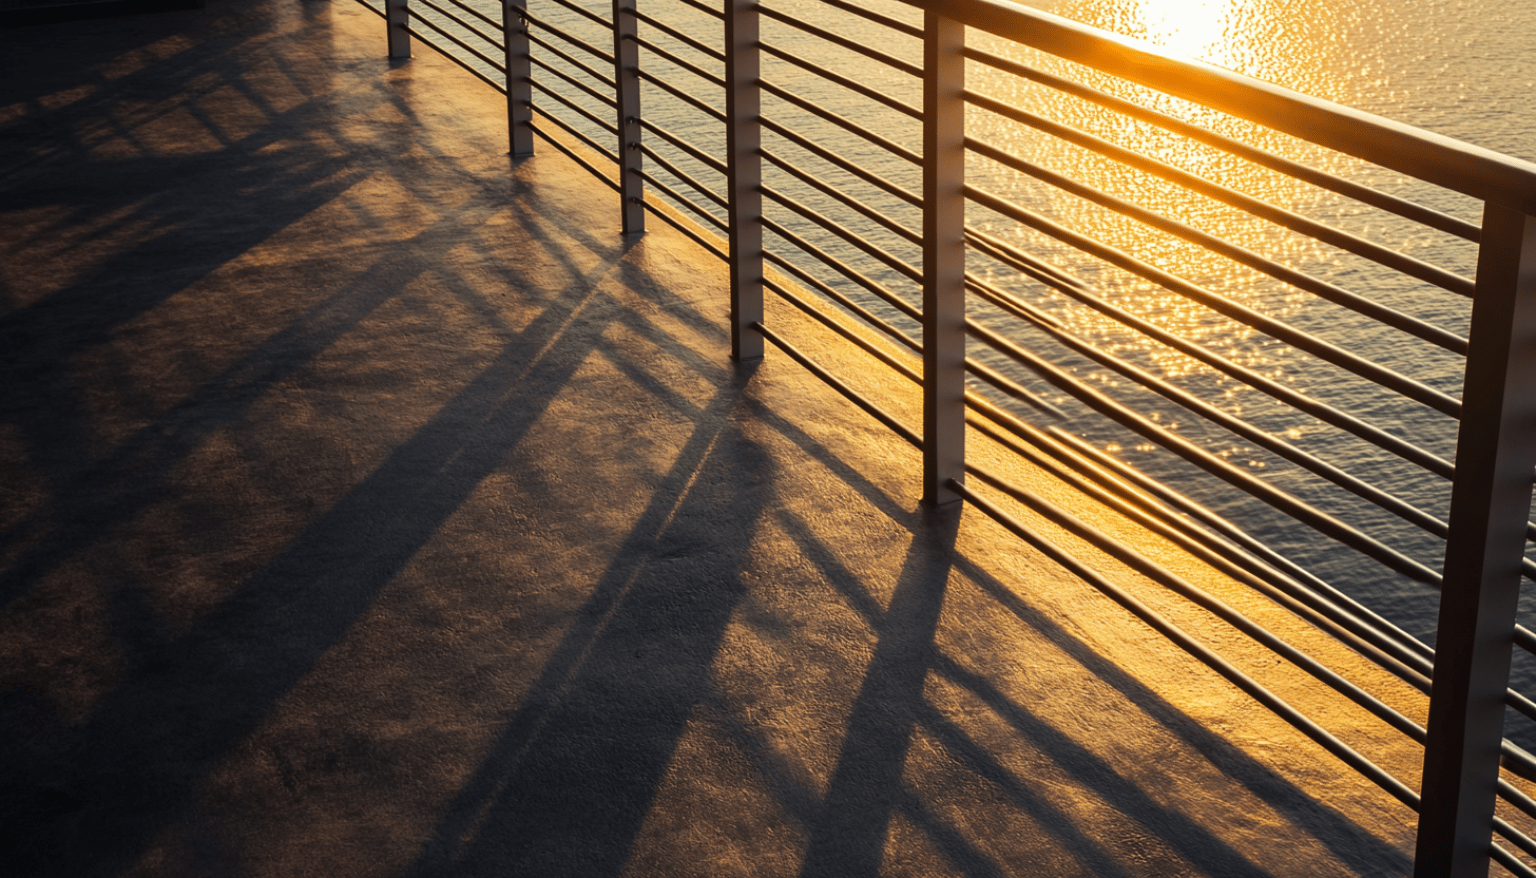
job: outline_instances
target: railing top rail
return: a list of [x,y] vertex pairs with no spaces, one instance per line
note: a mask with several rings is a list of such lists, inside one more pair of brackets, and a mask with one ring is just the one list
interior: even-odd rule
[[1446,188],[1536,215],[1536,163],[1528,162],[1458,140],[1304,94],[1161,49],[1144,41],[1109,33],[1007,0],[904,0],[911,5],[933,11],[972,27],[1294,136]]

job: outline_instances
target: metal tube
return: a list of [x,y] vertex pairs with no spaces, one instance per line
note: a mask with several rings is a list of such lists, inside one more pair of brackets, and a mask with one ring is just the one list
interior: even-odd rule
[[843,0],[819,0],[825,5],[833,7],[897,31],[903,34],[921,39],[924,34],[920,27],[908,24],[869,10],[860,5]]
[[693,74],[718,88],[724,89],[728,86],[724,78],[708,71],[649,40],[636,36],[627,38],[681,69]]
[[[531,63],[561,79],[594,99],[611,107],[616,107],[616,103],[612,97],[604,94],[567,73],[549,64],[537,56],[530,56]],[[531,43],[547,47],[545,43],[536,36],[530,33],[529,38]],[[543,85],[535,81],[534,85],[548,92]],[[606,127],[613,127],[609,123]]]
[[[1470,297],[1473,290],[1472,280],[1361,237],[1277,206],[1076,129],[973,92],[966,96],[972,104],[1141,170],[1151,173],[1248,213],[1465,297]],[[1034,176],[1052,173],[988,144],[974,143],[972,148],[994,160]],[[1077,183],[1078,194],[1088,197],[1087,193],[1096,191]],[[1060,176],[1052,174],[1056,179],[1046,181],[1066,188]],[[1396,325],[1387,319],[1376,317],[1390,325]]]
[[647,120],[641,120],[642,127],[665,140],[702,164],[722,175],[728,175],[728,165],[714,157],[704,150],[686,141],[682,137]]
[[388,44],[388,55],[392,58],[411,58],[411,39],[408,31],[410,14],[407,0],[384,0]]
[[914,206],[920,206],[922,202],[920,196],[863,168],[856,163],[803,137],[787,127],[780,124],[765,116],[759,119],[763,127],[836,167],[887,192],[892,195]]
[[1165,113],[979,49],[968,47],[967,58],[1047,86],[1154,125],[1297,179],[1473,242],[1479,241],[1480,231],[1478,226],[1416,203],[1332,175],[1251,145],[1229,138]]
[[763,90],[797,107],[834,124],[914,164],[921,164],[921,156],[894,141],[853,122],[815,102],[806,99],[770,82],[761,82]]
[[[469,44],[459,37],[445,30],[441,25],[413,12],[411,16],[412,20],[425,26],[497,71],[505,74],[505,69],[502,63],[493,59]],[[467,69],[474,70],[470,66],[464,63],[450,53],[444,51],[445,55]],[[430,0],[421,1],[430,5]],[[499,89],[505,92],[505,85]],[[413,33],[417,33],[414,29],[408,28]]]
[[712,214],[696,202],[679,192],[671,186],[648,171],[642,169],[637,172],[642,178],[659,192],[686,208],[688,212],[705,221],[722,232],[728,232],[728,223]]
[[680,169],[673,163],[665,158],[648,144],[642,143],[641,148],[642,152],[662,169],[707,198],[724,210],[729,210],[729,205],[726,197],[719,194],[704,185],[694,177]]
[[794,16],[765,7],[761,9],[763,15],[774,19],[805,33],[816,36],[839,47],[852,51],[914,77],[922,77],[922,68],[870,47],[864,43],[845,37],[811,24],[800,17]]
[[723,112],[705,103],[696,97],[687,93],[658,76],[645,69],[641,69],[638,73],[643,80],[660,88],[672,96],[699,110],[719,122],[726,123],[726,118]]
[[758,0],[725,0],[725,51],[727,171],[730,267],[731,356],[737,360],[761,359],[764,352],[763,335],[753,328],[764,321],[764,256],[762,191],[760,61],[760,15]]
[[923,272],[902,260],[879,245],[869,241],[831,219],[785,194],[772,188],[763,187],[763,193],[779,204],[837,236],[908,279],[918,283],[923,283]]
[[530,128],[534,134],[540,137],[594,177],[611,188],[618,190],[617,184],[607,175],[601,172],[573,150],[561,143],[555,138],[538,127],[537,123],[530,123]]
[[638,20],[632,13],[638,0],[613,0],[613,54],[617,105],[618,151],[620,171],[622,230],[624,234],[640,234],[645,230],[644,181],[639,173],[643,164],[643,155],[639,148],[642,139],[640,82],[636,72],[639,67],[639,46],[637,42]]
[[[614,56],[604,51],[556,26],[548,23],[544,20],[525,11],[525,15],[538,27],[558,37],[571,45],[579,48],[588,53],[609,63],[614,63]],[[592,73],[593,76],[601,81],[607,81],[607,77]],[[602,22],[605,27],[610,26],[608,22]]]
[[965,28],[961,23],[931,10],[924,13],[923,234],[923,500],[935,506],[961,500],[955,486],[965,479],[965,385],[966,363],[965,277],[966,250],[965,239]]
[[1470,333],[1471,347],[1464,384],[1464,410],[1458,443],[1438,626],[1437,659],[1423,775],[1426,806],[1419,821],[1415,878],[1486,875],[1510,658],[1536,453],[1536,395],[1529,391],[1536,379],[1536,218],[1491,203],[1486,207]]
[[533,155],[534,151],[534,134],[532,130],[532,85],[531,46],[528,36],[528,22],[524,14],[528,0],[503,0],[503,42],[506,73],[509,143],[511,155],[520,157]]
[[718,19],[724,19],[724,14],[720,10],[714,9],[696,0],[681,0],[681,2],[687,5]]
[[693,49],[712,58],[717,61],[722,62],[726,61],[726,55],[718,49],[714,48],[679,30],[674,28],[655,18],[637,10],[634,14],[642,22],[674,38]]
[[578,104],[558,91],[547,87],[541,83],[534,82],[534,86],[538,89],[540,94],[558,102],[607,133],[617,136],[617,132],[612,123],[602,118]]
[[877,89],[836,73],[824,67],[808,62],[792,52],[778,48],[770,44],[759,42],[762,51],[814,75],[835,83],[857,94],[885,105],[912,118],[921,118],[922,111],[896,99]]
[[[596,81],[611,88],[613,84],[609,77],[596,71],[576,58],[543,38],[535,32],[529,31],[530,41],[546,50]],[[599,93],[570,76],[562,73],[562,77],[578,85],[610,105],[618,105],[613,97]],[[559,72],[540,58],[534,57],[532,62],[554,72]]]
[[922,314],[920,309],[905,301],[878,282],[874,281],[836,257],[817,247],[771,219],[764,217],[763,222],[764,228],[861,286],[912,319],[921,322]]
[[988,234],[972,229],[968,232],[973,248],[1028,274],[1035,279],[1116,320],[1125,326],[1200,361],[1324,422],[1354,435],[1444,478],[1451,479],[1455,470],[1449,461],[1357,418],[1318,401],[1235,363],[1203,346],[1161,328],[1107,302],[1087,289],[1086,284]]
[[1330,363],[1451,417],[1460,417],[1460,401],[1436,389],[1237,303],[1178,276],[1155,267],[1123,251],[1081,234],[978,187],[968,185],[967,194],[977,203],[1118,267],[1142,277]]
[[768,150],[762,150],[762,157],[774,165],[807,185],[836,200],[913,244],[921,245],[922,239],[921,234],[901,224],[883,212],[870,207],[852,197],[841,189],[798,167]]

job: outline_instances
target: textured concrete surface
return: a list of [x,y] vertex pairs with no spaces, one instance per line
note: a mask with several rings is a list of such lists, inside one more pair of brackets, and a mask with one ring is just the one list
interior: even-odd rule
[[[665,227],[631,240],[617,234],[616,196],[550,149],[519,163],[506,158],[502,99],[433,53],[389,64],[378,18],[343,0],[210,0],[206,10],[0,32],[0,841],[0,874],[50,876],[328,876],[1397,875],[1406,871],[1413,815],[1114,605],[972,510],[925,511],[916,500],[914,452],[780,355],[747,367],[728,360],[723,268]],[[1412,784],[1418,755],[1410,744],[1221,624],[1045,521],[1039,526]],[[1021,464],[995,464],[1217,593],[1421,720],[1423,699],[1264,601]],[[911,389],[777,309],[769,320],[912,423],[918,410]]]

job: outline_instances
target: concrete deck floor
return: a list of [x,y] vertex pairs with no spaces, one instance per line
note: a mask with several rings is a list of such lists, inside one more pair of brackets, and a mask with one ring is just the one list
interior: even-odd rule
[[[346,0],[209,0],[207,10],[0,32],[0,773],[0,874],[51,876],[330,876],[1395,875],[1407,870],[1413,815],[1113,604],[972,510],[927,511],[917,502],[914,452],[781,355],[744,367],[728,360],[723,268],[665,226],[630,241],[617,234],[617,198],[554,151],[508,160],[501,98],[427,49],[403,65],[385,60],[380,20]],[[1208,617],[1043,522],[1057,538],[1413,783],[1415,748]],[[1036,474],[1016,472],[1209,587],[1422,720],[1423,700],[1271,606]],[[769,317],[912,420],[913,395],[783,312]]]

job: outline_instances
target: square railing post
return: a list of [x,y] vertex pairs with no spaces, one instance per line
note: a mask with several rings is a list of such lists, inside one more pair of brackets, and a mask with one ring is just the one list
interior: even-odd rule
[[623,232],[627,234],[643,232],[645,227],[641,142],[642,137],[639,70],[638,18],[634,15],[637,0],[613,0],[613,15],[615,72],[621,204]]
[[760,57],[758,45],[760,23],[757,0],[727,0],[725,25],[728,194],[728,222],[731,298],[730,303],[732,356],[738,360],[762,357],[765,340],[751,325],[761,322],[764,316],[762,198],[761,190]]
[[961,499],[948,484],[950,478],[963,483],[965,472],[965,265],[964,26],[929,9],[924,21],[923,232],[924,283],[923,288],[923,499],[935,506]]
[[506,69],[507,103],[510,153],[514,156],[528,156],[534,153],[534,137],[532,129],[532,77],[527,19],[523,14],[527,7],[527,0],[503,0],[503,39],[505,47],[504,58]]
[[1536,228],[1536,218],[1489,203],[1484,214],[1455,465],[1424,766],[1414,874],[1418,878],[1483,878],[1488,872],[1505,703],[1536,452]]
[[388,39],[388,53],[390,58],[411,58],[411,39],[408,31],[409,21],[408,0],[385,0],[385,11]]

